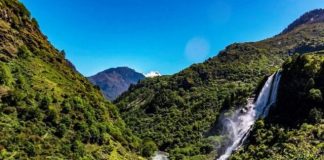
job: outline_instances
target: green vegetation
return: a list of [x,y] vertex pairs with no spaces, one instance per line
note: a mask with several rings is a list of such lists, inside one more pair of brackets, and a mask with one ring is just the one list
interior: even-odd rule
[[[277,71],[292,53],[302,53],[320,51],[324,40],[324,23],[313,23],[315,24],[302,25],[286,33],[259,42],[235,44],[229,46],[217,56],[209,59],[203,63],[199,64],[195,64],[177,74],[170,76],[166,76],[143,80],[139,84],[132,86],[128,92],[124,94],[115,101],[125,122],[134,132],[138,136],[142,138],[150,138],[155,141],[159,149],[170,153],[170,159],[208,159],[210,155],[218,155],[212,149],[205,149],[216,145],[222,138],[217,136],[217,120],[223,110],[231,110],[246,105],[246,99],[257,93],[264,81],[265,77]],[[318,100],[323,91],[319,92],[318,87],[313,90],[306,90],[310,93],[309,97]],[[321,115],[314,108],[311,113],[318,116]],[[216,139],[216,142],[209,138]]]
[[312,122],[316,123],[321,122],[319,118],[323,116],[324,104],[322,93],[324,90],[324,56],[320,54],[323,52],[319,52],[316,54],[310,53],[300,56],[296,56],[291,58],[284,64],[283,69],[283,75],[281,83],[282,84],[279,90],[278,106],[284,106],[282,107],[276,107],[273,111],[273,115],[276,115],[271,117],[271,122],[280,124],[291,127],[297,126],[303,123],[310,123]]
[[234,160],[247,159],[324,159],[323,153],[324,149],[324,122],[323,109],[324,103],[322,95],[324,87],[323,79],[324,73],[324,56],[320,54],[323,52],[319,52],[316,54],[312,53],[308,53],[301,56],[296,55],[289,59],[283,66],[282,77],[279,93],[278,102],[277,106],[271,110],[270,114],[267,118],[256,123],[247,144],[233,156],[230,158]]
[[153,155],[158,149],[155,143],[156,142],[154,142],[151,140],[144,140],[142,148],[142,155],[146,157],[149,157]]
[[229,47],[217,57],[206,61],[205,63],[194,65],[187,69],[173,76],[166,76],[143,80],[138,85],[131,87],[130,91],[119,98],[116,102],[125,121],[138,136],[143,138],[148,137],[154,140],[160,149],[169,152],[172,159],[181,159],[192,156],[213,154],[213,144],[206,139],[210,136],[214,135],[216,131],[214,127],[217,122],[217,118],[222,110],[238,107],[246,103],[246,98],[251,96],[254,93],[256,85],[263,80],[265,75],[269,75],[273,72],[277,70],[282,62],[282,55],[272,55],[266,50],[258,48],[251,42],[246,44],[235,44]]
[[[271,124],[267,124],[263,126],[256,125],[254,130],[251,134],[248,144],[234,154],[230,159],[235,160],[241,160],[276,159],[280,160],[293,159],[314,159],[319,160],[324,158],[323,156],[324,142],[323,144],[324,137],[323,135],[324,127],[323,123],[319,124],[306,124],[306,123],[295,129],[289,129],[275,125]],[[258,122],[263,124],[263,121]]]
[[[65,52],[56,50],[40,31],[37,22],[23,5],[16,0],[0,0],[0,116],[0,159],[107,159],[111,160],[128,159],[134,160],[143,158],[135,154],[140,154],[148,158],[158,149],[170,153],[170,159],[191,159],[197,160],[214,159],[218,154],[214,148],[222,139],[217,133],[217,120],[222,111],[235,109],[246,104],[246,99],[257,93],[265,78],[283,66],[282,78],[277,107],[272,109],[268,118],[257,122],[246,145],[232,156],[233,159],[323,159],[323,121],[324,65],[323,61],[324,23],[317,23],[297,26],[288,32],[260,42],[235,44],[229,46],[217,56],[209,59],[202,64],[195,64],[175,75],[144,79],[115,101],[117,107],[104,99],[98,88],[91,85],[88,80],[78,73],[70,62],[65,59]],[[291,57],[291,53],[300,53]]]
[[66,60],[63,54],[54,48],[40,32],[37,25],[36,20],[31,18],[30,14],[22,4],[15,0],[0,0],[0,15],[2,18],[0,25],[0,33],[1,37],[0,48],[0,159],[109,159],[113,160],[126,159],[143,159],[134,153],[141,153],[141,140],[133,135],[120,117],[116,106],[105,100],[98,89],[91,85],[86,78],[76,72],[70,62]]

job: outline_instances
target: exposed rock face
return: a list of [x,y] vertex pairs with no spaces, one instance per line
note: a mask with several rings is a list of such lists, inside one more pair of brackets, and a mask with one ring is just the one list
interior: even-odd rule
[[93,76],[89,77],[89,80],[95,85],[99,86],[99,87],[102,91],[105,97],[110,100],[114,100],[120,95],[124,92],[128,90],[129,86],[132,84],[137,84],[138,81],[144,79],[145,77],[143,74],[139,73],[134,70],[127,67],[116,67],[118,68],[114,68],[108,69]]

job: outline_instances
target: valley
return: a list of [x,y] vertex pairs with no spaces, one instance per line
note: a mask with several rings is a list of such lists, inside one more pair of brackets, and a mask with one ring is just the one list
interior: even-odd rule
[[[294,55],[305,54],[309,51],[319,55],[323,41],[323,22],[317,23],[308,23],[295,25],[290,25],[291,30],[262,41],[237,44],[230,45],[216,56],[207,60],[203,63],[194,65],[174,75],[161,77],[142,81],[137,85],[130,88],[130,90],[117,99],[116,104],[120,110],[121,114],[125,121],[135,133],[140,137],[150,137],[155,141],[160,150],[167,151],[172,159],[209,159],[210,154],[217,158],[218,152],[214,147],[222,144],[222,137],[217,134],[219,129],[215,127],[223,110],[235,110],[248,104],[247,98],[259,93],[267,77],[280,69],[282,65]],[[296,21],[305,21],[309,22],[311,15],[315,16],[322,14],[323,10],[314,10],[306,14]],[[289,114],[289,110],[283,112]],[[282,117],[290,117],[286,115]],[[315,50],[319,52],[313,52]]]
[[16,0],[0,0],[0,150],[0,159],[72,159],[143,160],[147,159],[160,160],[218,160],[297,159],[324,159],[324,71],[324,9],[318,9],[309,11],[293,22],[278,35],[256,42],[235,43],[228,46],[217,54],[201,63],[196,63],[174,75],[161,75],[157,72],[151,72],[146,76],[127,67],[121,67],[108,69],[88,78],[79,73],[76,68],[66,57],[65,52],[55,48],[41,31],[38,22],[21,2]]

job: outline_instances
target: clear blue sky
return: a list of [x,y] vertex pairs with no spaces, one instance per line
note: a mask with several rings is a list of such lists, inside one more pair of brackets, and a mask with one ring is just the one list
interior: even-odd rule
[[173,74],[195,63],[202,62],[209,57],[213,57],[226,46],[234,42],[254,41],[273,36],[283,30],[286,26],[305,12],[317,8],[324,8],[324,0],[268,0],[21,0],[27,7],[38,21],[43,32],[58,49],[65,49],[68,59],[72,61],[79,71],[86,76],[92,75],[107,68],[121,66],[128,66],[144,73],[154,70],[166,74]]

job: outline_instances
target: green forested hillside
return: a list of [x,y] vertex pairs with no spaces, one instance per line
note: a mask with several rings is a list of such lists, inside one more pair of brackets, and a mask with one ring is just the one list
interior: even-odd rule
[[[148,157],[157,149],[170,152],[170,159],[214,159],[217,153],[214,149],[222,138],[217,135],[217,120],[222,111],[243,106],[248,98],[256,94],[267,76],[282,68],[282,78],[277,106],[271,110],[268,118],[257,122],[246,144],[231,157],[235,159],[323,159],[323,117],[324,67],[323,62],[324,24],[321,20],[309,23],[299,20],[281,34],[263,41],[235,44],[229,46],[216,56],[200,64],[195,64],[175,75],[145,79],[125,93],[115,101],[117,107],[104,98],[97,87],[92,86],[89,81],[76,71],[72,64],[66,59],[64,51],[59,51],[53,47],[39,29],[37,22],[18,0],[0,0],[0,159],[107,159],[111,160],[128,159],[132,160],[143,159],[138,154]],[[312,18],[313,13],[318,15],[318,9],[301,18]]]
[[261,120],[257,122],[252,133],[245,146],[234,155],[233,155],[231,159],[302,159],[324,159],[324,115],[324,102],[323,97],[324,85],[323,81],[324,73],[324,56],[322,51],[314,53],[310,53],[300,56],[297,55],[290,58],[283,66],[282,77],[280,84],[277,107],[273,108],[269,115],[265,120]]
[[46,37],[40,32],[36,20],[32,18],[29,12],[21,3],[16,0],[0,0],[0,114],[0,159],[113,159],[142,159],[133,153],[139,152],[141,141],[132,134],[118,114],[117,108],[112,104],[104,99],[99,90],[91,85],[86,78],[85,78],[74,69],[71,63],[64,58],[64,53],[57,50],[47,41]]
[[159,148],[170,153],[170,159],[183,159],[187,158],[196,159],[206,159],[211,154],[216,156],[213,150],[218,141],[217,137],[211,138],[216,132],[215,125],[222,110],[243,106],[246,102],[246,98],[250,97],[258,90],[258,86],[263,82],[264,78],[279,69],[288,56],[294,53],[300,54],[308,52],[322,49],[324,38],[324,23],[319,22],[302,25],[299,25],[287,33],[278,35],[272,38],[257,42],[234,44],[229,46],[217,56],[209,59],[203,63],[199,64],[195,64],[175,75],[159,77],[151,79],[147,79],[135,86],[132,86],[129,91],[115,101],[127,125],[140,137],[148,137],[154,140]]

